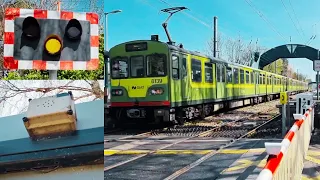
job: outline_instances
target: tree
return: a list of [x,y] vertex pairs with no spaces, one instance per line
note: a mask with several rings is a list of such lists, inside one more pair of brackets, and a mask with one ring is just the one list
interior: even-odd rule
[[[223,38],[219,35],[218,34],[217,41],[218,57],[224,59],[229,62],[236,63],[244,65],[251,66],[251,65],[253,61],[253,54],[258,48],[257,43],[253,44],[251,40],[248,44],[240,39],[227,38]],[[207,43],[207,47],[206,51],[207,55],[212,56],[213,56],[213,42],[214,44],[213,38]]]
[[15,113],[20,113],[26,110],[27,106],[27,102],[29,98],[33,99],[48,96],[54,95],[58,93],[72,91],[76,102],[83,102],[97,100],[104,98],[103,85],[103,81],[99,81],[95,80],[91,81],[83,80],[60,80],[56,81],[52,80],[40,80],[42,81],[27,80],[13,81],[9,80],[7,81],[0,81],[0,116],[7,115],[11,115]]
[[[86,79],[90,80],[99,79],[104,79],[104,73],[103,42],[103,35],[100,36],[99,54],[99,58],[100,62],[99,65],[99,69],[94,71],[72,71],[68,70],[58,71],[58,79],[74,79],[72,80],[81,79]],[[55,10],[57,6],[57,0],[11,0],[7,1],[3,0],[0,0],[0,2],[2,1],[2,8],[0,12],[1,21],[2,25],[0,29],[1,38],[3,34],[4,21],[3,20],[5,8],[9,7],[26,8],[38,8],[42,9]],[[29,70],[21,70],[9,71],[3,69],[3,46],[0,49],[1,54],[0,55],[0,79],[10,80],[37,79],[49,79],[49,71]],[[97,12],[102,18],[103,11],[103,7],[99,6],[96,0],[89,0],[85,3],[89,3],[84,11],[93,12]],[[71,11],[80,3],[80,0],[68,0],[70,1],[63,1],[68,3],[62,3],[62,9],[69,10]],[[3,77],[5,73],[6,77],[4,78]]]

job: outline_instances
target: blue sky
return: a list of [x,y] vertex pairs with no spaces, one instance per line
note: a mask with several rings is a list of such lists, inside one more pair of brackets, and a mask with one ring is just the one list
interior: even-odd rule
[[[259,45],[269,48],[285,44],[290,43],[290,35],[292,40],[291,43],[303,44],[307,42],[311,36],[316,35],[316,39],[312,40],[310,46],[315,48],[319,48],[320,44],[318,40],[320,37],[318,31],[320,27],[320,1],[314,0],[303,1],[299,0],[250,0],[254,7],[259,10],[271,25],[270,25],[243,0],[163,0],[174,6],[187,6],[190,10],[184,11],[199,20],[197,20],[183,13],[178,13],[174,15],[169,22],[168,26],[172,39],[178,43],[183,43],[185,48],[202,52],[207,48],[207,42],[212,37],[212,33],[213,16],[218,16],[218,31],[222,37],[236,38],[240,36],[242,40],[249,42],[258,40]],[[161,24],[167,17],[167,14],[161,13],[161,9],[171,7],[160,0],[104,0],[104,6],[105,12],[121,9],[121,13],[108,15],[108,48],[112,47],[117,44],[131,40],[144,39],[149,39],[151,34],[158,34],[161,41],[167,41],[166,36]],[[293,65],[295,70],[299,69],[299,72],[307,75],[314,80],[315,74],[312,69],[312,61],[305,59],[290,59],[289,63]],[[288,11],[288,13],[281,2],[283,1]],[[289,12],[294,22],[290,21]],[[274,26],[277,32],[273,31]],[[295,22],[297,28],[294,26]]]

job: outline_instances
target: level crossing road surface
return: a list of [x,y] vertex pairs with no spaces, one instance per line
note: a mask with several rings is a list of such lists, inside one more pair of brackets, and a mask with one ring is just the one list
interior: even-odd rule
[[[260,139],[243,139],[236,142],[228,147],[219,150],[218,148],[225,144],[229,143],[231,139],[225,138],[195,138],[174,144],[174,142],[178,142],[185,137],[152,137],[152,139],[135,140],[117,141],[105,142],[105,173],[105,179],[113,179],[117,180],[124,179],[128,180],[135,179],[164,179],[175,173],[181,175],[175,179],[188,179],[192,180],[199,179],[255,179],[266,163],[267,154],[264,148],[264,142],[280,142],[281,140],[276,140],[270,139],[266,140]],[[190,165],[194,165],[198,163],[200,158],[203,158],[201,163],[181,174],[181,169]],[[113,166],[120,162],[124,162],[142,155],[147,154],[145,156],[118,166]],[[161,146],[170,145],[172,145],[162,149]]]
[[[143,179],[145,180],[150,179],[154,180],[158,179],[173,178],[177,179],[198,180],[214,179],[218,180],[249,179],[256,179],[266,163],[267,154],[264,147],[264,142],[281,142],[281,139],[242,139],[225,148],[217,149],[225,144],[229,143],[231,139],[225,138],[209,138],[199,137],[186,140],[182,140],[186,137],[156,137],[142,138],[127,138],[124,140],[110,140],[116,137],[105,137],[104,154],[104,162],[105,170],[104,175],[105,179],[124,180]],[[320,145],[311,145],[305,163],[305,168],[303,171],[303,180],[314,179],[320,179],[320,173],[318,172],[320,164]]]

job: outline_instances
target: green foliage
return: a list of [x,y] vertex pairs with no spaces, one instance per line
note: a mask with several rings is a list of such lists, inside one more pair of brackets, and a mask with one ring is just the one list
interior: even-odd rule
[[[58,71],[58,79],[61,80],[69,79],[72,80],[78,80],[82,79],[91,80],[104,79],[104,52],[103,35],[100,35],[99,54],[99,58],[100,62],[99,63],[99,68],[96,70],[91,71],[87,70],[64,70]],[[24,80],[49,79],[49,73],[48,71],[32,70],[19,70],[17,71],[13,71],[9,72],[7,77],[3,78],[5,80]]]
[[275,61],[268,65],[263,68],[263,70],[274,73],[281,75],[283,75],[284,68],[285,69],[286,69],[285,65],[283,64],[285,64],[283,59],[279,59]]

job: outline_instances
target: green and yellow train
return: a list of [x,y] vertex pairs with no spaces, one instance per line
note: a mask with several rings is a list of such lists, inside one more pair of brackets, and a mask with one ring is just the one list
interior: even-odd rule
[[204,117],[217,110],[223,108],[230,108],[253,104],[277,98],[282,91],[299,92],[305,91],[309,88],[307,83],[257,69],[245,66],[229,63],[216,58],[212,58],[193,51],[189,51],[180,46],[176,46],[151,38],[151,40],[141,40],[126,42],[115,46],[109,50],[110,64],[111,86],[111,103],[109,111],[112,118],[119,123],[126,121],[143,120],[159,123],[160,122],[171,122],[183,124],[186,120],[195,117]]

